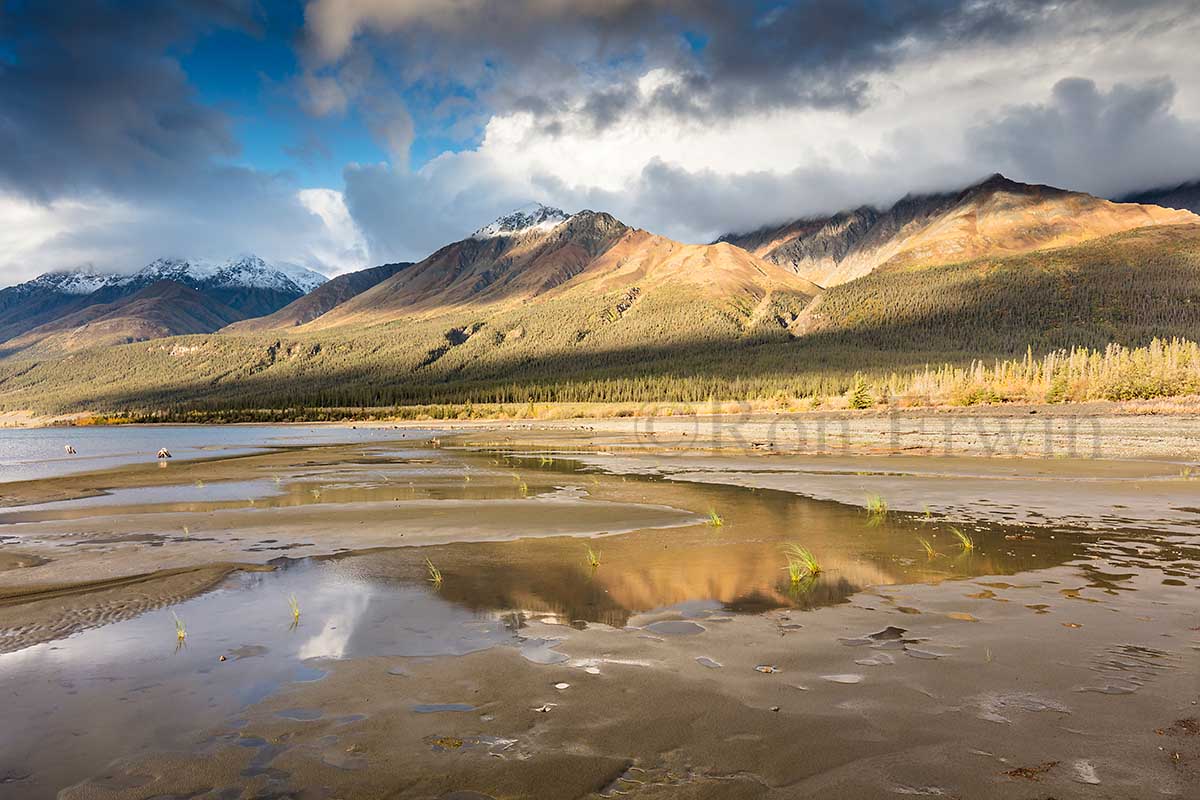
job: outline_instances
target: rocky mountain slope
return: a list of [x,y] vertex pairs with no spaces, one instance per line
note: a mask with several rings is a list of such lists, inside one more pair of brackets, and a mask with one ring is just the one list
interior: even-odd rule
[[1065,246],[1144,226],[1200,222],[1195,214],[1148,205],[1115,203],[1088,195],[1045,186],[1017,183],[997,174],[960,192],[907,196],[886,211],[864,207],[825,218],[805,219],[744,234],[727,235],[719,239],[744,248],[765,259],[786,266],[822,286],[835,286],[859,278],[886,264],[949,264],[986,256],[1000,257]]
[[411,262],[400,262],[361,270],[335,277],[272,314],[240,321],[229,326],[226,330],[230,332],[244,332],[274,330],[284,330],[307,323],[330,311],[334,308],[392,276],[402,269],[411,266]]
[[72,352],[88,348],[128,343],[179,335],[212,332],[239,318],[240,313],[199,291],[176,281],[160,280],[131,295],[109,303],[96,303],[62,316],[0,344],[0,355],[27,351],[43,355],[58,352]]
[[463,240],[452,244],[337,307],[308,325],[309,329],[326,329],[350,324],[368,325],[444,314],[456,309],[494,307],[545,300],[569,294],[597,299],[630,293],[630,305],[660,291],[716,304],[761,302],[771,291],[784,290],[812,297],[818,290],[816,286],[785,269],[729,245],[686,245],[630,227],[604,212],[583,211],[573,215],[539,206],[539,214],[512,213]]
[[102,273],[86,270],[47,273],[28,282],[0,290],[0,343],[51,322],[56,321],[94,305],[107,305],[131,296],[161,281],[170,281],[196,290],[217,304],[234,310],[238,319],[270,314],[324,283],[327,279],[319,273],[291,265],[273,265],[251,254],[219,263],[196,259],[161,258],[131,274]]

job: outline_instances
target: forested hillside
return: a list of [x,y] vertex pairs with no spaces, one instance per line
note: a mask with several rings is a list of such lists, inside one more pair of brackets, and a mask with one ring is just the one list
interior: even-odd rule
[[462,311],[371,326],[269,334],[188,336],[79,353],[62,359],[0,361],[0,404],[5,410],[32,409],[42,412],[255,409],[386,406],[441,402],[628,401],[732,399],[844,392],[858,371],[877,384],[895,372],[1009,356],[1081,345],[1145,344],[1154,336],[1194,338],[1200,329],[1200,224],[1142,229],[1055,251],[935,267],[893,267],[827,291],[811,302],[811,293],[782,286],[722,297],[671,283],[672,291],[634,293],[636,281],[605,292],[590,286],[530,303]]

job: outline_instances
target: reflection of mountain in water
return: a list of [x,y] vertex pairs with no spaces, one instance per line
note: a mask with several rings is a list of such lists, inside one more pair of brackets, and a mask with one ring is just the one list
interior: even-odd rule
[[[976,549],[964,553],[946,527],[894,515],[870,526],[862,510],[776,492],[754,492],[726,487],[639,482],[636,491],[647,501],[694,508],[718,507],[725,511],[726,524],[717,530],[706,526],[650,531],[587,540],[601,555],[601,566],[593,571],[585,561],[583,540],[569,538],[535,539],[408,549],[348,557],[357,576],[375,580],[422,581],[426,556],[434,560],[445,576],[440,597],[476,611],[514,610],[553,615],[566,622],[583,620],[623,626],[633,614],[699,600],[714,601],[733,611],[753,612],[784,607],[810,609],[841,603],[868,586],[930,582],[984,575],[1002,575],[1061,564],[1082,554],[1086,541],[1078,536],[1019,538],[1016,530],[995,526],[970,530]],[[820,575],[795,587],[788,581],[782,545],[799,540],[812,550],[824,567]],[[928,558],[918,537],[932,542],[938,555]]]

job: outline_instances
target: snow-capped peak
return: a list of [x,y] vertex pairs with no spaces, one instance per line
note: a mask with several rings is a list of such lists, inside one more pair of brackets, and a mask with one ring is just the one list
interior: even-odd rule
[[546,206],[540,203],[532,203],[500,217],[489,225],[479,229],[471,237],[481,239],[525,233],[533,230],[549,231],[571,217],[560,209]]
[[88,295],[109,284],[118,277],[112,274],[97,272],[89,268],[46,273],[31,281],[27,285],[40,288],[51,289],[68,295]]
[[136,273],[120,280],[124,284],[147,284],[161,280],[173,280],[198,288],[260,288],[305,294],[328,280],[325,276],[305,268],[289,264],[273,265],[254,255],[243,255],[220,263],[202,259],[159,258]]

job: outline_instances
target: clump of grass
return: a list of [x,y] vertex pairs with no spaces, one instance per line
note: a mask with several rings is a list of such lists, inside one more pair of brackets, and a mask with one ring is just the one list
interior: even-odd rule
[[436,587],[440,588],[443,583],[443,576],[440,570],[427,557],[426,562],[428,574],[429,575],[428,580]]
[[714,509],[710,509],[708,515],[706,524],[712,527],[721,527],[723,524],[723,519]]
[[787,563],[786,569],[792,584],[800,584],[805,578],[817,576],[823,569],[811,551],[798,544],[791,544],[784,547]]
[[523,481],[521,481],[518,486],[519,492],[522,497],[527,497],[529,492],[528,485]]
[[182,642],[186,639],[187,633],[186,626],[183,620],[172,610],[172,616],[174,621],[177,638],[177,641]]
[[938,556],[938,554],[929,541],[923,537],[918,537],[918,540],[922,546],[929,560],[932,560]]
[[291,594],[288,599],[290,609],[293,617],[293,621],[298,623],[301,612],[298,601],[295,595]]
[[594,551],[589,544],[586,548],[586,559],[589,566],[593,569],[595,569],[599,567],[601,563],[601,553],[598,551]]
[[972,551],[974,548],[974,543],[970,536],[959,529],[952,526],[950,528],[951,531],[959,541],[960,545],[964,551]]
[[873,516],[878,516],[885,515],[888,511],[888,504],[885,498],[877,494],[867,495],[865,507],[868,512]]
[[542,456],[540,459],[539,464],[544,466],[547,465],[553,465],[554,461],[553,457],[546,456]]

